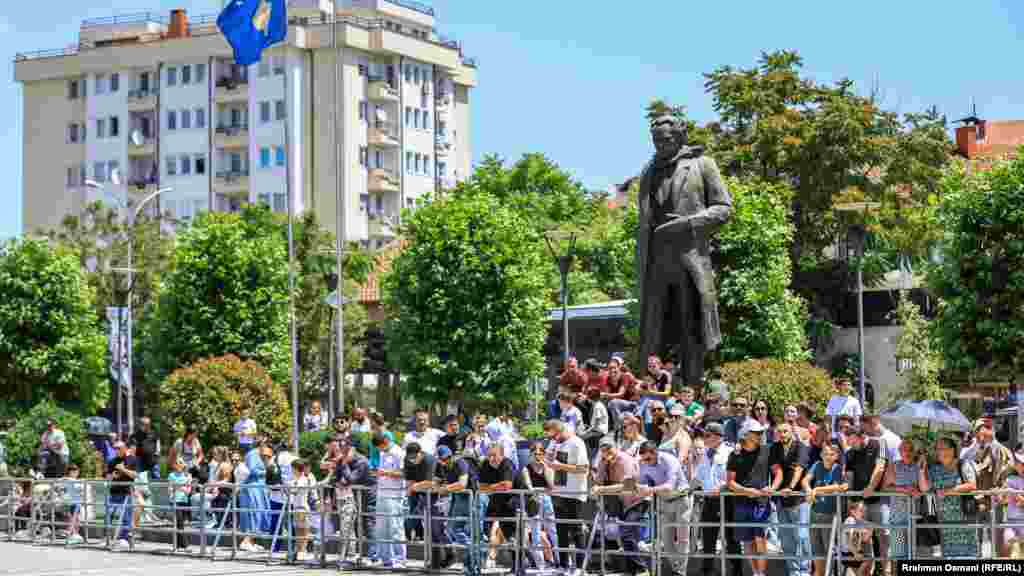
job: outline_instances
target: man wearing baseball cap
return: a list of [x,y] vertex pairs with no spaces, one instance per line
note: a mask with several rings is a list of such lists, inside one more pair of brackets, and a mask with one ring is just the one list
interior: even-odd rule
[[774,460],[770,448],[762,443],[762,437],[765,430],[764,426],[754,418],[746,418],[739,431],[740,445],[730,456],[727,466],[727,483],[729,491],[738,495],[735,505],[735,522],[749,524],[735,529],[735,536],[741,542],[751,544],[745,551],[755,557],[751,557],[752,576],[767,576],[767,562],[764,556],[767,552],[766,532],[764,527],[748,525],[767,523],[770,513],[769,497],[776,495],[783,478],[781,463]]
[[[1004,488],[1013,466],[1013,453],[994,438],[991,418],[981,418],[976,420],[973,427],[975,439],[969,458],[975,463],[977,490],[984,491]],[[1003,524],[1006,509],[990,496],[975,496],[978,514],[978,522],[989,526],[993,521],[990,515],[995,514],[995,524]],[[997,531],[994,546],[997,557],[1005,556],[1006,552],[1002,531]]]
[[[723,440],[723,426],[718,422],[711,421],[704,428],[703,440],[705,448],[699,456],[698,463],[694,475],[695,481],[699,483],[704,495],[700,522],[704,525],[701,529],[702,552],[707,555],[714,555],[723,512],[727,523],[735,522],[733,513],[736,498],[725,498],[725,506],[722,510],[722,500],[719,496],[720,489],[726,487],[727,475],[727,465],[734,448]],[[739,556],[742,552],[733,527],[726,527],[723,538],[727,554]],[[742,574],[742,562],[737,556],[728,560],[730,574]],[[715,559],[709,556],[703,559],[703,573],[710,573],[715,567]]]

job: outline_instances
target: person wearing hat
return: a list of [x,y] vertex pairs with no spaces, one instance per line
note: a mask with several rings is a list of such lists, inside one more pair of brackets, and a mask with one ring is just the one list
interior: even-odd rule
[[[475,477],[475,454],[472,448],[466,448],[460,457],[456,457],[444,446],[444,450],[439,450],[439,470],[443,472],[443,479],[439,491],[442,496],[450,495],[450,505],[447,513],[450,539],[452,543],[461,547],[464,553],[464,576],[480,576],[479,550],[471,544],[471,495],[465,491],[478,489]],[[453,558],[454,554],[443,561],[448,562]]]
[[762,442],[765,427],[755,419],[747,418],[739,431],[740,444],[730,456],[727,466],[727,483],[729,491],[737,495],[735,505],[735,522],[756,525],[738,527],[733,531],[740,542],[750,544],[745,553],[752,555],[751,562],[753,576],[767,576],[767,559],[763,557],[767,552],[766,529],[758,524],[766,524],[770,515],[769,498],[775,495],[781,485],[783,476],[781,463],[773,459],[770,447]]
[[640,538],[639,527],[632,524],[641,522],[648,513],[650,502],[634,489],[627,489],[627,483],[632,482],[635,486],[641,479],[638,460],[627,453],[617,448],[613,439],[606,436],[600,442],[593,491],[594,495],[603,498],[605,504],[604,509],[607,516],[617,518],[623,522],[620,526],[620,540],[623,550],[626,554],[627,573],[636,574],[647,573],[650,569],[648,558],[644,555],[638,555]]
[[[975,441],[966,457],[974,462],[976,473],[977,489],[986,491],[1004,488],[1009,475],[1013,468],[1013,453],[994,438],[991,418],[981,418],[975,421],[973,429]],[[991,515],[995,515],[994,523],[1002,524],[1006,509],[989,496],[974,496],[978,513],[978,522],[988,525],[993,522]],[[994,546],[997,551],[996,557],[1004,557],[1007,552],[1001,533],[997,531]]]
[[[849,446],[847,453],[846,473],[848,477],[851,491],[862,491],[865,508],[865,516],[869,522],[889,522],[889,513],[881,498],[873,493],[881,489],[888,463],[886,451],[879,439],[868,437],[865,429],[860,426],[854,426],[848,432],[847,439]],[[873,531],[880,541],[882,537],[881,530]],[[883,571],[888,567],[888,563],[882,562]]]
[[440,493],[442,489],[447,483],[448,469],[453,463],[453,451],[447,446],[439,443],[437,447],[434,475],[431,481],[429,499],[432,515],[430,526],[431,530],[431,540],[434,545],[431,555],[433,569],[442,570],[446,569],[454,563],[454,556],[451,549],[444,547],[452,543],[447,533],[446,522],[451,503],[450,495]]
[[405,478],[408,483],[407,491],[408,497],[408,516],[405,521],[406,538],[410,541],[422,539],[424,534],[423,519],[416,516],[425,516],[425,510],[428,505],[427,496],[435,475],[436,460],[434,456],[426,452],[418,442],[410,442],[405,447]]
[[[733,522],[732,510],[735,498],[725,498],[725,509],[722,508],[722,498],[718,495],[727,482],[727,464],[733,451],[733,446],[724,441],[722,424],[713,421],[706,424],[703,431],[703,442],[704,448],[698,456],[698,462],[694,474],[694,478],[704,496],[701,508],[700,522],[704,525],[701,529],[702,552],[710,556],[715,554],[723,511],[727,522]],[[734,528],[726,527],[723,536],[724,548],[728,554],[741,554],[739,543],[734,534]],[[731,574],[741,574],[743,569],[738,558],[728,560]],[[709,573],[714,567],[715,560],[709,556],[702,560],[703,573]]]
[[108,464],[106,478],[115,484],[110,485],[108,499],[105,508],[107,516],[106,525],[111,526],[116,530],[116,518],[121,517],[121,526],[119,531],[115,532],[113,547],[129,547],[129,532],[131,528],[133,515],[132,487],[130,484],[136,479],[136,465],[135,458],[129,455],[127,443],[118,439],[114,445],[116,454],[113,460]]

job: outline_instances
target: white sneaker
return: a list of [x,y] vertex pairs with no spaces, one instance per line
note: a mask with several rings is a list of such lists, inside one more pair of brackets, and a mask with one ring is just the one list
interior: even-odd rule
[[14,538],[17,539],[27,539],[31,536],[29,536],[29,532],[26,530],[20,530],[15,533]]
[[649,554],[651,550],[651,542],[639,541],[638,544],[638,550],[646,554]]
[[75,545],[83,543],[85,539],[81,535],[77,534],[72,534],[66,541],[68,545]]
[[117,542],[117,547],[120,548],[130,548],[130,544],[128,540],[122,539],[118,541]]
[[485,563],[484,569],[488,570],[492,570],[496,569],[496,560],[493,558],[487,558],[486,562]]

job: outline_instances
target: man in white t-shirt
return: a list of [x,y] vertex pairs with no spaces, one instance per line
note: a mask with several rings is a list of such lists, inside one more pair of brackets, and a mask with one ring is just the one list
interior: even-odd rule
[[436,455],[437,443],[444,434],[441,430],[429,427],[429,412],[424,409],[418,409],[415,414],[415,430],[406,434],[403,440],[403,450],[411,443],[417,443],[423,452],[432,456]]
[[[583,509],[588,497],[588,477],[590,466],[587,448],[584,443],[565,422],[558,420],[550,420],[545,424],[545,429],[552,441],[553,447],[548,450],[544,463],[545,468],[554,471],[554,487],[552,498],[556,519],[560,522],[556,526],[557,538],[560,545],[564,547],[573,542],[576,548],[576,572],[581,573],[586,548],[582,525],[574,523],[561,523],[563,521],[577,521],[583,519]],[[559,553],[559,567],[569,570],[569,554]]]
[[387,436],[378,432],[373,438],[373,444],[379,453],[379,464],[374,473],[378,480],[378,488],[374,538],[379,541],[391,541],[378,546],[379,556],[385,568],[404,568],[406,553],[403,514],[403,499],[405,491],[405,452]]
[[854,422],[854,426],[858,426],[859,420],[863,413],[862,407],[858,399],[850,394],[851,385],[849,380],[845,378],[839,378],[834,381],[835,393],[830,400],[826,409],[826,415],[832,418],[832,432],[833,438],[838,438],[839,431],[837,419],[841,415],[850,416]]

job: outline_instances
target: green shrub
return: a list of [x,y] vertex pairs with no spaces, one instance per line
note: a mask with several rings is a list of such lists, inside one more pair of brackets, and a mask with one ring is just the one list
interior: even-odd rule
[[832,384],[828,372],[804,362],[769,359],[758,359],[724,364],[720,368],[721,380],[727,384],[730,398],[741,396],[752,402],[763,401],[767,403],[770,414],[778,420],[782,415],[786,405],[802,402],[809,402],[815,415],[821,416],[832,394]]
[[322,474],[319,467],[319,463],[326,452],[326,445],[334,431],[327,430],[315,432],[305,432],[300,434],[299,439],[299,456],[307,462],[315,477],[321,479]]
[[531,422],[521,426],[520,431],[523,437],[531,440],[543,438],[544,436],[543,422]]
[[94,449],[85,432],[84,423],[79,414],[66,410],[49,400],[44,400],[19,417],[5,442],[8,453],[7,458],[12,474],[17,471],[23,474],[34,465],[38,453],[41,436],[46,429],[47,419],[52,418],[57,423],[57,427],[64,431],[70,452],[70,463],[76,463],[85,473],[87,466],[91,472],[95,466],[90,462]]
[[160,392],[163,429],[170,435],[170,439],[179,438],[188,424],[194,426],[203,445],[209,447],[219,445],[233,446],[236,442],[233,428],[244,409],[248,409],[250,415],[256,421],[259,434],[266,435],[272,440],[284,440],[289,438],[291,415],[290,404],[281,387],[274,385],[266,371],[255,361],[241,359],[232,355],[199,360],[190,366],[174,371],[161,383]]

